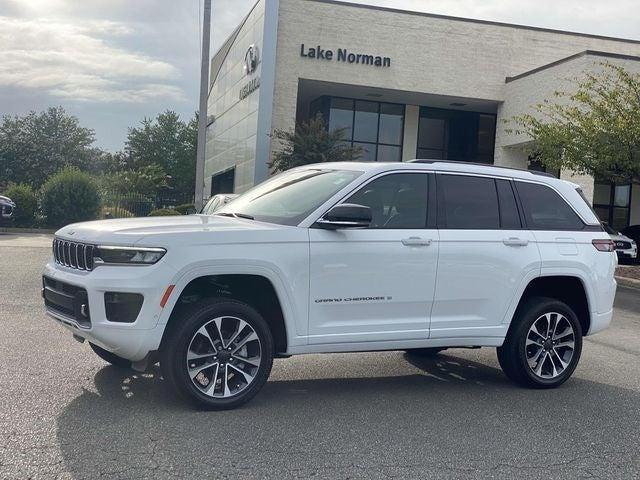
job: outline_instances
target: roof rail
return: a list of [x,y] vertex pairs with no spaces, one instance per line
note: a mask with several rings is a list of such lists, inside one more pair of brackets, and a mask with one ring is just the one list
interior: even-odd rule
[[427,159],[416,159],[409,162],[412,163],[430,164],[439,163],[443,163],[456,164],[476,166],[480,166],[504,169],[532,173],[530,174],[543,176],[557,179],[557,177],[551,173],[517,168],[504,166],[499,166],[491,164],[476,162],[461,161],[449,160]]

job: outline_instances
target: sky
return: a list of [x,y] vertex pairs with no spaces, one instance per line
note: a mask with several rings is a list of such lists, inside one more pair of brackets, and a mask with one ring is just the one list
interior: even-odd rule
[[[198,105],[200,56],[201,9],[204,0],[0,0],[0,115],[19,115],[60,105],[80,119],[82,125],[96,131],[96,146],[112,151],[123,149],[128,127],[135,126],[145,117],[153,117],[167,109],[174,110],[186,119],[192,116]],[[354,2],[442,14],[636,39],[640,40],[640,0],[353,0]],[[253,5],[255,0],[213,0],[212,55]]]

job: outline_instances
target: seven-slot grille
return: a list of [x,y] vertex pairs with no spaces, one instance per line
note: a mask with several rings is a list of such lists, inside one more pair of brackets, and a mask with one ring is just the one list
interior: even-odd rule
[[94,246],[82,243],[63,240],[55,238],[53,242],[53,253],[56,264],[57,263],[74,269],[92,271],[94,266],[93,258]]

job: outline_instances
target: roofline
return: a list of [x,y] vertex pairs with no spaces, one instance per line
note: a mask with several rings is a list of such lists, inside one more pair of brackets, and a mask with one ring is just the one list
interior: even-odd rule
[[582,57],[591,55],[600,57],[636,61],[640,61],[640,56],[631,55],[592,50],[586,50],[550,63],[511,77],[506,77],[505,84],[539,72],[576,59]]
[[474,162],[449,160],[431,159],[416,159],[404,163],[431,164],[463,165],[501,169],[526,173],[557,179],[553,174],[547,172],[543,172],[519,168]]
[[447,20],[471,23],[529,30],[567,35],[577,36],[636,44],[640,44],[640,39],[635,39],[623,38],[579,32],[524,25],[462,17],[453,16],[393,8],[355,3],[341,0],[306,0],[306,1],[344,6],[397,13]]

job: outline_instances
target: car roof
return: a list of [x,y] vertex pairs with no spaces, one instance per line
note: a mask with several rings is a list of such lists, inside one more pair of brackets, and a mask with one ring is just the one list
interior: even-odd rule
[[478,174],[527,180],[550,184],[569,184],[576,188],[580,188],[577,184],[556,178],[551,174],[514,168],[459,161],[427,160],[420,159],[407,162],[329,162],[297,167],[302,169],[313,168],[354,170],[372,173],[376,173],[391,170],[419,170],[445,172]]

